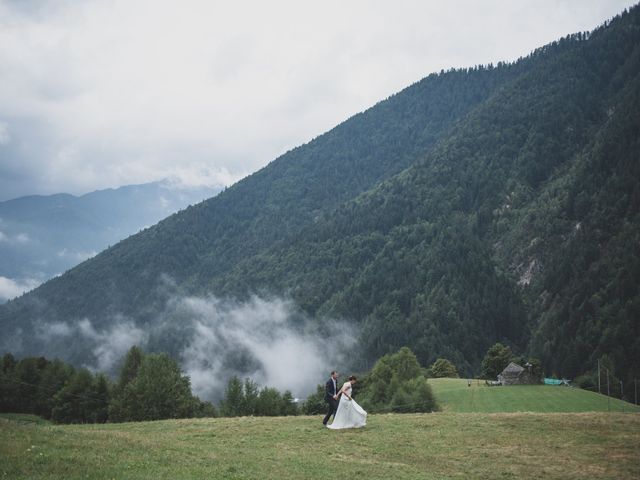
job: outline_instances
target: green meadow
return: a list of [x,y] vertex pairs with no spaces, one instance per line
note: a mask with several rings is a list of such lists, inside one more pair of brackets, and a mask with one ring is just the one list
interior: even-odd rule
[[474,413],[523,412],[539,412],[543,413],[566,412],[640,412],[640,408],[636,405],[589,391],[571,387],[542,385],[529,385],[488,387],[483,381],[473,380],[469,387],[466,379],[441,379],[429,379],[429,381],[442,412]]
[[361,430],[333,431],[321,427],[320,417],[254,417],[176,420],[119,424],[81,425],[54,425],[29,421],[28,417],[0,418],[0,478],[29,479],[322,479],[330,478],[403,479],[492,479],[496,478],[603,479],[640,479],[640,415],[627,413],[441,413],[429,414],[390,414],[370,415],[368,425]]
[[634,405],[576,388],[545,386],[488,387],[482,382],[473,382],[470,388],[464,379],[429,379],[441,409],[437,414],[370,414],[366,428],[360,430],[332,431],[321,427],[320,416],[195,419],[96,425],[55,425],[32,415],[0,414],[0,478],[23,479],[298,479],[333,478],[402,479],[585,478],[631,479],[640,478],[640,409]]

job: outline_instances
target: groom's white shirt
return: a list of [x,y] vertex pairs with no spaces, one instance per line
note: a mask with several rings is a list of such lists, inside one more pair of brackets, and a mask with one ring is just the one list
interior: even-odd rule
[[332,377],[332,379],[334,387],[334,395],[338,394],[337,393],[337,383],[335,379],[335,378]]

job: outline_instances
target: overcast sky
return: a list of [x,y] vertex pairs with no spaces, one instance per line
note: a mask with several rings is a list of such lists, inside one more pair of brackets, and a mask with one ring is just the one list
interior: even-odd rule
[[113,0],[79,1],[0,0],[0,201],[24,195],[60,192],[83,193],[99,188],[177,177],[186,183],[228,185],[268,163],[282,153],[321,134],[352,115],[363,110],[436,70],[515,59],[567,33],[589,30],[636,2],[619,0],[389,1],[204,1]]

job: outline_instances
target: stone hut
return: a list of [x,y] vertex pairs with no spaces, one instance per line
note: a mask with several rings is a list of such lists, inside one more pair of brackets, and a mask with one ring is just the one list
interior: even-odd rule
[[503,385],[536,384],[541,382],[534,378],[527,369],[513,362],[511,362],[498,376],[498,381]]

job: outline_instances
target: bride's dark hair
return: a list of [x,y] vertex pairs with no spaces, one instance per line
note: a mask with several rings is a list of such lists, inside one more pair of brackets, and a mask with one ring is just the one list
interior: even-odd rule
[[355,375],[351,375],[348,379],[349,379],[349,381],[357,380],[357,377]]

